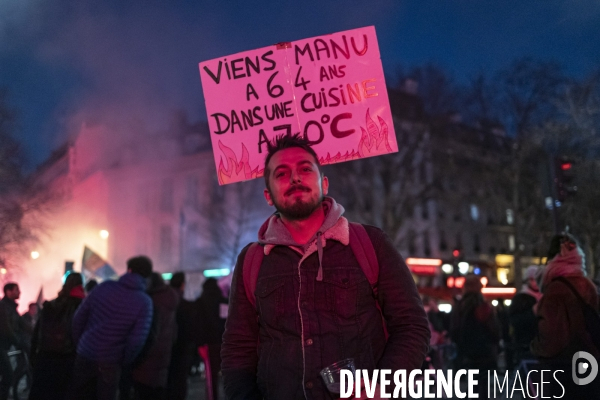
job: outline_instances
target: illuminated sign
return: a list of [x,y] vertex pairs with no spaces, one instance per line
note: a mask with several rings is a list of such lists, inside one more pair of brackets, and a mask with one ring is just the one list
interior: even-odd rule
[[442,260],[438,259],[418,258],[407,258],[406,262],[409,268],[413,273],[421,275],[435,275],[442,263]]

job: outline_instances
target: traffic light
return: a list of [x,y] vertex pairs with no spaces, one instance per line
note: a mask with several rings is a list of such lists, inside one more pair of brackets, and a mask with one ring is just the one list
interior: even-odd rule
[[573,185],[574,175],[574,168],[575,162],[571,159],[567,157],[558,157],[555,162],[555,175],[556,199],[562,203],[566,200],[568,196],[576,194],[577,190],[577,186]]

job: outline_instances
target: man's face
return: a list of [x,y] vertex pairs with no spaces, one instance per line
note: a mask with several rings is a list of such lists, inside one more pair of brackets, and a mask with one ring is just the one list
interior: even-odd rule
[[269,180],[269,188],[263,191],[268,204],[274,206],[282,216],[290,220],[302,220],[307,218],[320,206],[324,196],[328,191],[328,179],[321,176],[316,161],[312,155],[303,149],[294,147],[279,151],[273,155],[268,164],[270,173]]
[[19,299],[20,295],[20,290],[18,286],[17,286],[11,290],[8,290],[6,294],[7,297],[12,300],[16,300]]

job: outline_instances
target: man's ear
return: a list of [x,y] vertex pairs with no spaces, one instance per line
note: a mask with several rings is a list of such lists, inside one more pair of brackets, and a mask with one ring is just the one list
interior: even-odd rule
[[271,197],[269,190],[266,188],[265,188],[263,193],[268,205],[271,206],[275,205],[274,204]]
[[324,196],[328,194],[328,190],[329,184],[328,179],[327,177],[323,175],[322,178],[322,191]]

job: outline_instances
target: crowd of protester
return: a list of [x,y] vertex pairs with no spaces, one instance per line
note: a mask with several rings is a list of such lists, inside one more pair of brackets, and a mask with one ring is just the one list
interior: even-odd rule
[[[93,280],[86,282],[80,273],[69,272],[57,297],[42,304],[30,303],[26,313],[19,315],[17,309],[20,292],[18,283],[4,284],[4,296],[0,302],[0,400],[7,399],[11,390],[13,399],[19,399],[18,385],[25,378],[31,399],[186,399],[190,367],[200,355],[205,364],[207,399],[219,399],[220,351],[227,313],[228,300],[214,278],[205,279],[201,296],[192,302],[184,298],[185,276],[183,272],[174,273],[167,284],[158,273],[152,271],[152,262],[148,257],[140,256],[128,260],[126,273],[117,281],[107,281],[100,284]],[[450,314],[439,311],[435,299],[424,298],[431,334],[431,349],[424,368],[480,369],[483,378],[478,386],[480,398],[487,398],[487,371],[502,369],[517,370],[526,362],[533,362],[545,369],[562,369],[571,377],[571,358],[576,351],[585,350],[596,358],[600,356],[585,307],[598,311],[598,289],[594,282],[586,277],[583,253],[572,235],[564,234],[553,238],[546,266],[530,266],[525,270],[523,285],[506,308],[501,300],[494,307],[482,297],[480,276],[467,274],[461,295],[456,297]],[[597,384],[578,386],[565,379],[561,388],[553,388],[558,395],[564,390],[581,398],[597,398],[600,392]]]
[[152,271],[152,261],[141,255],[128,260],[126,273],[117,281],[106,281],[99,284],[94,279],[86,282],[80,273],[69,272],[57,297],[40,305],[32,302],[27,312],[20,316],[17,311],[20,290],[18,284],[13,282],[5,284],[3,298],[0,303],[0,400],[8,399],[12,388],[12,399],[19,399],[19,384],[28,386],[29,399],[122,399],[185,399],[187,395],[187,382],[192,365],[202,353],[206,374],[207,399],[218,399],[221,337],[223,333],[228,302],[214,278],[207,278],[204,283],[202,295],[194,301],[184,300],[185,276],[183,272],[175,272],[167,284],[160,274]]
[[584,253],[573,236],[569,234],[561,234],[553,237],[545,266],[533,265],[525,268],[522,289],[506,304],[499,298],[493,305],[483,297],[481,277],[473,274],[466,275],[461,295],[455,297],[451,314],[439,311],[434,299],[425,299],[424,303],[430,323],[431,334],[431,349],[425,367],[448,369],[479,369],[481,379],[478,386],[479,398],[488,399],[487,371],[521,373],[524,377],[530,370],[562,370],[559,381],[552,380],[543,394],[563,398],[576,398],[595,399],[600,398],[600,386],[597,378],[589,385],[578,385],[571,379],[573,371],[573,356],[579,351],[586,351],[599,360],[600,333],[594,326],[600,328],[599,299],[600,285],[586,276]]

